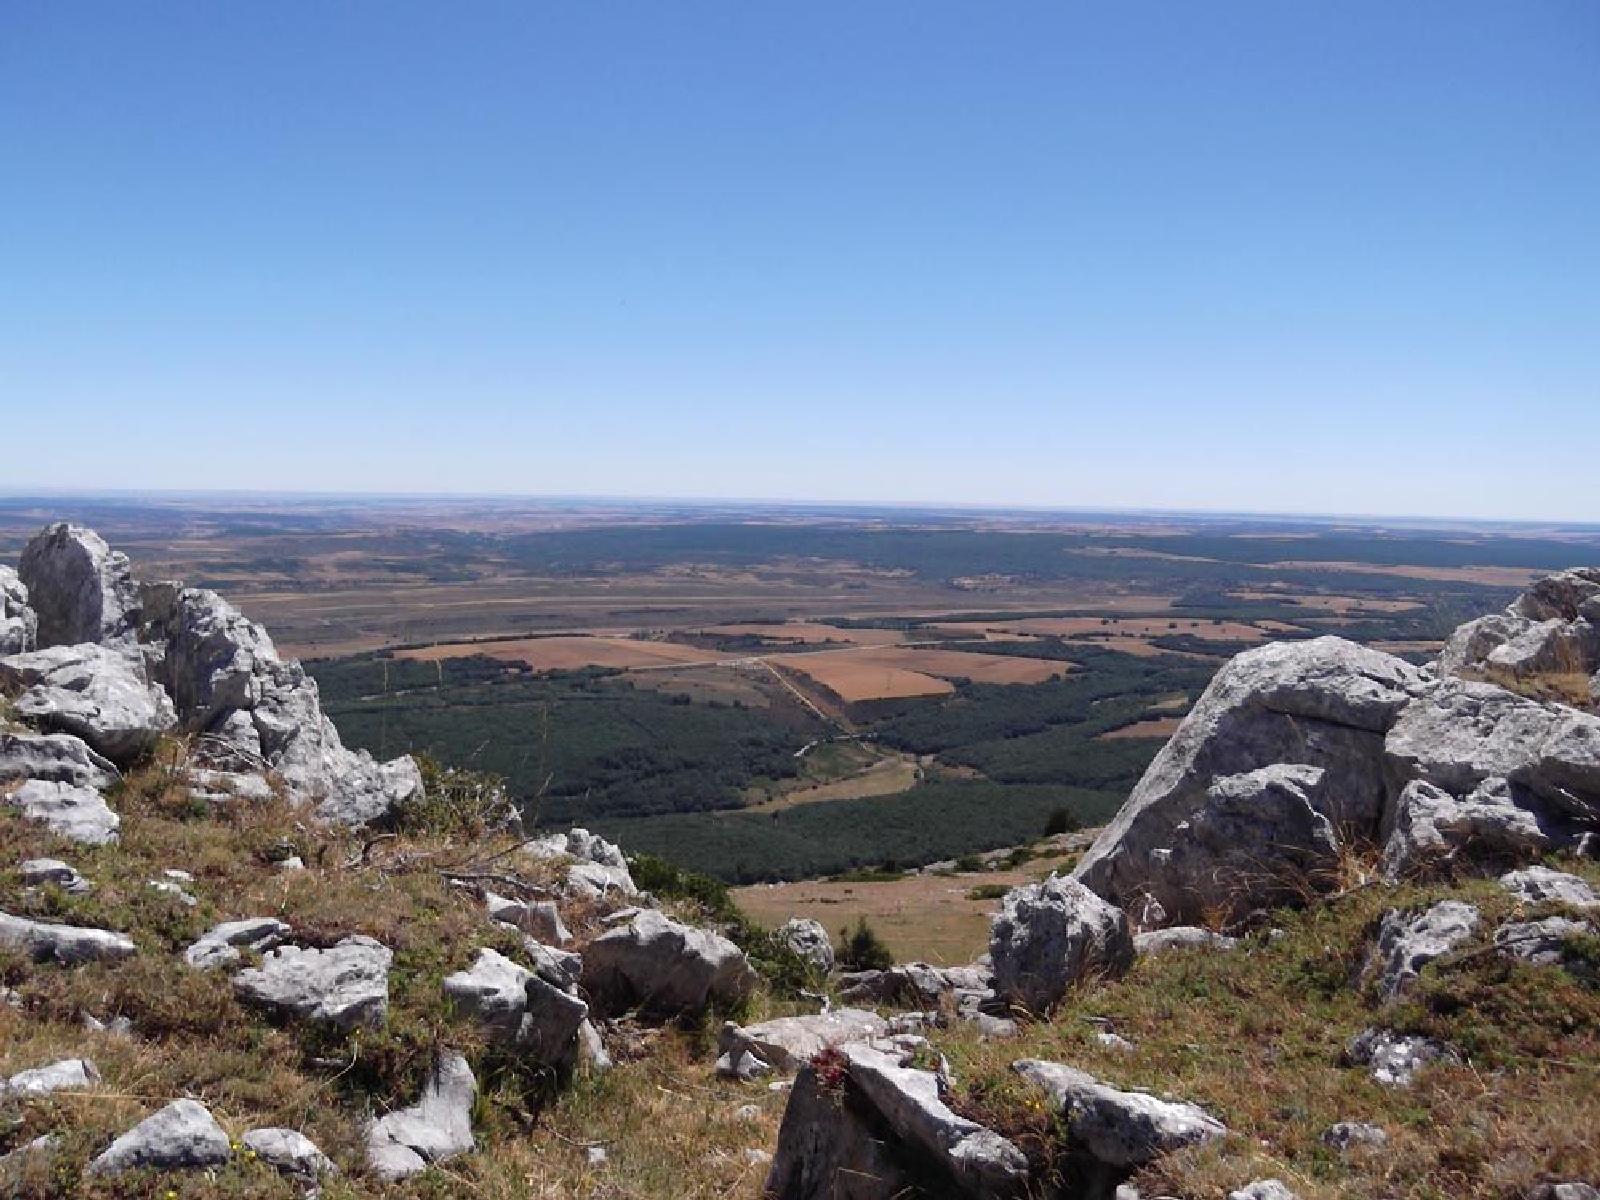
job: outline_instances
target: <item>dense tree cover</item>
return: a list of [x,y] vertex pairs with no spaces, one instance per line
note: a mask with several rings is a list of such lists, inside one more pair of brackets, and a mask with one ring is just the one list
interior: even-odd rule
[[817,803],[771,812],[699,812],[640,819],[600,820],[593,827],[627,847],[655,854],[687,868],[738,883],[810,877],[888,863],[902,867],[958,857],[965,853],[1025,843],[1038,838],[1055,810],[1065,808],[1083,825],[1099,824],[1120,806],[1126,793],[1057,786],[999,784],[980,780],[925,783],[899,795]]

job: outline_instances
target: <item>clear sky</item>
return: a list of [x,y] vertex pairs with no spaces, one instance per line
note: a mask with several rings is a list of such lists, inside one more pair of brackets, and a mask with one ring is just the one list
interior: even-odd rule
[[1600,5],[1591,0],[1229,2],[848,0],[159,3],[0,0],[0,488],[208,488],[575,493],[1143,506],[1600,519]]

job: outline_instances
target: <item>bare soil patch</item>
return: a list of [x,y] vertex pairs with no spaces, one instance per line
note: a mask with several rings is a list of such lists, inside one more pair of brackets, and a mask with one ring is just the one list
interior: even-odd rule
[[1097,740],[1162,739],[1169,738],[1176,730],[1181,722],[1180,718],[1169,717],[1146,719],[1099,735]]
[[776,644],[802,644],[806,645],[836,643],[869,646],[900,644],[907,639],[903,631],[888,629],[853,629],[820,623],[797,621],[778,624],[745,623],[712,626],[700,631],[707,634],[735,637],[757,637]]

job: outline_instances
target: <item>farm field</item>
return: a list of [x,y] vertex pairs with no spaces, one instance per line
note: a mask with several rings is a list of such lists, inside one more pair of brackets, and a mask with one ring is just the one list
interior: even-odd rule
[[633,638],[578,635],[556,636],[466,643],[449,643],[395,652],[398,658],[427,662],[443,659],[483,656],[502,661],[521,663],[539,672],[571,671],[594,667],[620,670],[715,663],[721,656],[703,649],[668,642]]

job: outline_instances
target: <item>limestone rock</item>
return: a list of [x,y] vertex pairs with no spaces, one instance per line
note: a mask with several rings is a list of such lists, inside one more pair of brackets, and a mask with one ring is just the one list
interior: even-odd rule
[[291,945],[271,950],[264,956],[261,967],[239,971],[234,977],[234,986],[241,998],[309,1020],[326,1022],[342,1029],[381,1025],[386,1018],[388,1002],[388,974],[393,953],[371,937],[350,936],[328,949],[309,949]]
[[1511,783],[1500,777],[1485,779],[1467,797],[1457,797],[1425,780],[1411,780],[1397,798],[1384,853],[1384,874],[1391,882],[1428,874],[1467,854],[1477,861],[1524,862],[1534,860],[1551,844],[1532,808],[1515,802]]
[[550,901],[534,901],[514,900],[487,892],[484,897],[485,905],[491,919],[510,925],[544,942],[560,946],[571,940],[571,935],[563,922],[557,905]]
[[1519,899],[1528,904],[1557,903],[1585,910],[1600,908],[1600,895],[1581,877],[1542,866],[1532,866],[1500,876],[1499,883]]
[[1575,1181],[1541,1184],[1528,1194],[1527,1200],[1600,1200],[1600,1190],[1588,1184]]
[[916,1164],[873,1108],[830,1064],[826,1078],[814,1063],[803,1067],[789,1096],[763,1195],[776,1200],[888,1200],[913,1194]]
[[583,828],[574,828],[567,832],[544,835],[530,840],[521,847],[525,854],[538,859],[567,858],[572,860],[567,870],[566,887],[570,894],[585,899],[596,899],[609,895],[632,897],[639,894],[620,848]]
[[775,938],[798,957],[823,974],[832,971],[835,964],[835,953],[827,930],[817,921],[792,917],[775,931]]
[[586,1003],[550,985],[534,973],[491,949],[481,949],[472,967],[446,977],[442,987],[453,1002],[483,1023],[497,1042],[521,1050],[539,1062],[553,1066],[569,1067],[575,1058],[577,1033],[589,1014]]
[[1381,921],[1376,945],[1367,965],[1367,973],[1376,975],[1379,992],[1384,1000],[1392,1000],[1415,981],[1426,964],[1458,947],[1473,935],[1480,920],[1476,907],[1459,901],[1442,901],[1420,913],[1388,910]]
[[1277,1178],[1253,1181],[1242,1188],[1230,1192],[1228,1200],[1299,1200],[1298,1196]]
[[14,707],[21,718],[45,730],[76,735],[111,761],[125,765],[153,750],[158,737],[177,723],[171,701],[160,687],[150,687],[142,675],[142,667],[127,655],[97,644],[57,646],[0,659],[0,686],[18,694]]
[[920,1007],[937,1007],[949,998],[959,1007],[966,1007],[992,996],[994,980],[992,969],[975,965],[960,967],[942,967],[918,961],[896,965],[886,970],[848,973],[840,977],[840,998],[852,1002],[873,1001],[892,1004],[908,1004]]
[[742,951],[731,942],[712,931],[683,925],[654,910],[641,911],[626,924],[610,930],[590,943],[583,955],[583,983],[585,990],[610,1012],[636,1005],[653,1012],[673,1015],[699,1013],[712,1004],[730,1005],[745,998],[753,985],[755,974]]
[[230,1159],[231,1149],[229,1138],[204,1106],[191,1099],[180,1099],[169,1104],[116,1139],[109,1148],[89,1164],[88,1172],[93,1175],[116,1175],[127,1171],[147,1168],[163,1170],[198,1169],[222,1165]]
[[290,925],[274,918],[249,918],[217,924],[186,949],[184,957],[189,965],[203,970],[232,965],[240,960],[243,951],[261,953],[276,946],[291,933]]
[[442,1053],[417,1104],[395,1111],[373,1122],[367,1130],[368,1166],[385,1181],[403,1179],[422,1172],[431,1163],[441,1162],[468,1152],[475,1148],[470,1118],[477,1091],[477,1083],[465,1058],[458,1053]]
[[92,1062],[79,1058],[61,1060],[46,1066],[22,1071],[0,1081],[0,1097],[24,1098],[42,1096],[58,1090],[88,1088],[101,1080],[100,1074]]
[[71,965],[98,960],[117,960],[136,953],[135,944],[126,936],[106,930],[50,923],[23,918],[0,912],[0,945],[24,951],[37,961],[53,961],[61,965]]
[[1388,1134],[1380,1127],[1369,1123],[1341,1121],[1331,1126],[1322,1133],[1320,1140],[1325,1144],[1343,1153],[1359,1148],[1377,1149],[1388,1145]]
[[94,531],[62,522],[46,528],[28,542],[21,555],[17,571],[37,618],[37,645],[41,647],[90,643],[123,648],[135,654],[140,611],[138,590],[126,555],[113,551]]
[[794,1071],[825,1049],[856,1041],[867,1041],[885,1036],[889,1031],[888,1023],[876,1014],[863,1009],[841,1008],[818,1014],[778,1018],[743,1027],[730,1022],[723,1026],[718,1045],[719,1054],[735,1057],[741,1052],[747,1052],[780,1070]]
[[23,861],[19,867],[19,873],[25,885],[34,886],[55,886],[70,894],[84,894],[92,889],[92,884],[70,865],[58,859],[43,858]]
[[1168,928],[1144,932],[1134,935],[1133,941],[1135,952],[1142,956],[1180,949],[1198,949],[1231,950],[1238,946],[1240,940],[1201,927],[1191,926],[1174,926]]
[[1581,568],[1543,577],[1504,611],[1460,626],[1447,642],[1436,664],[1440,674],[1476,678],[1508,676],[1518,680],[1549,673],[1589,675],[1600,669],[1600,568]]
[[1493,942],[1500,952],[1535,965],[1562,965],[1570,956],[1570,940],[1589,934],[1591,928],[1585,923],[1561,917],[1550,917],[1539,921],[1502,924],[1494,933]]
[[1397,1087],[1410,1086],[1419,1070],[1430,1063],[1454,1059],[1455,1055],[1448,1047],[1434,1040],[1414,1035],[1402,1035],[1390,1030],[1368,1027],[1351,1040],[1346,1052],[1349,1062],[1367,1067],[1374,1081],[1386,1086]]
[[[1425,688],[1425,675],[1402,660],[1338,638],[1324,637],[1305,641],[1276,643],[1236,656],[1216,677],[1146,772],[1125,805],[1080,862],[1074,876],[1110,901],[1127,907],[1150,897],[1174,921],[1193,921],[1218,908],[1244,912],[1282,894],[1285,876],[1329,866],[1347,830],[1370,837],[1380,823],[1386,791],[1381,756],[1384,735],[1402,709]],[[1220,858],[1213,870],[1204,854],[1185,852],[1182,872],[1174,876],[1170,861],[1194,838],[1197,827]],[[1282,764],[1321,771],[1259,776],[1255,772]],[[1267,897],[1252,893],[1258,881],[1267,886]],[[1242,876],[1227,867],[1242,863],[1250,867]],[[1243,844],[1223,840],[1236,833]]]
[[19,779],[64,783],[76,787],[99,789],[108,787],[118,779],[118,772],[112,763],[94,751],[78,737],[64,734],[40,734],[0,730],[0,784]]
[[1027,1081],[1045,1092],[1063,1119],[1072,1145],[1098,1162],[1113,1167],[1138,1167],[1161,1155],[1221,1138],[1227,1131],[1221,1123],[1193,1104],[1161,1100],[1146,1093],[1119,1090],[1069,1066],[1040,1060],[1020,1060],[1012,1068]]
[[189,771],[190,790],[193,797],[213,804],[223,804],[237,801],[264,802],[272,800],[273,791],[269,782],[259,772],[234,772],[202,768],[196,768]]
[[1016,888],[1006,896],[991,925],[990,952],[993,963],[995,991],[1001,996],[1041,1015],[1076,982],[1091,974],[1119,975],[1131,965],[1135,953],[1127,919],[1121,910],[1107,903],[1076,880],[1053,876],[1038,884]]
[[258,1160],[282,1174],[306,1185],[313,1185],[324,1177],[338,1173],[335,1165],[311,1140],[297,1131],[285,1128],[268,1127],[248,1131],[240,1139],[242,1146],[255,1154]]
[[21,809],[24,816],[47,826],[58,836],[82,845],[95,846],[105,845],[117,839],[121,820],[95,789],[63,783],[30,779],[6,797],[6,802]]
[[0,656],[27,652],[37,646],[37,618],[29,602],[28,591],[14,569],[0,564]]

